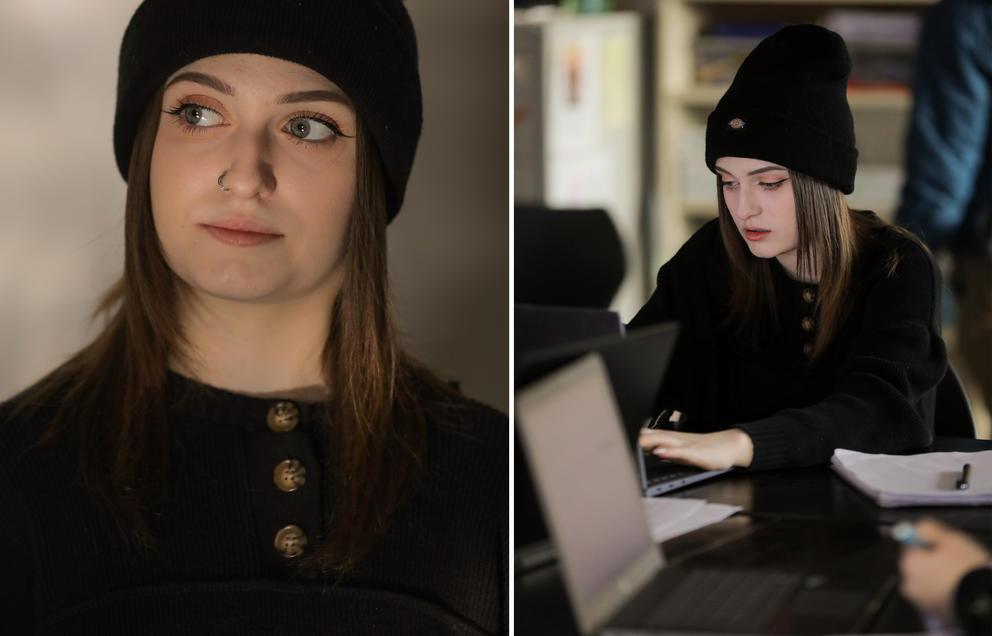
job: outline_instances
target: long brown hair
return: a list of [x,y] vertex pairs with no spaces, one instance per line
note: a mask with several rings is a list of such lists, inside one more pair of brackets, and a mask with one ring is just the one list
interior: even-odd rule
[[[802,278],[818,278],[818,290],[815,302],[817,326],[809,358],[814,361],[828,347],[846,316],[847,298],[850,292],[864,238],[870,229],[890,225],[874,215],[863,214],[849,208],[841,192],[821,181],[789,169],[794,196],[798,232],[797,269]],[[717,183],[719,219],[722,239],[731,265],[731,304],[728,321],[747,342],[756,343],[764,341],[778,331],[778,314],[770,260],[754,257],[741,237],[727,205],[718,176]],[[897,252],[889,254],[888,273],[893,274],[898,260]]]
[[[170,359],[188,360],[190,352],[179,322],[178,304],[185,285],[167,266],[153,225],[149,186],[150,163],[160,116],[163,88],[150,100],[142,116],[130,159],[125,216],[125,264],[123,276],[103,297],[96,312],[107,317],[104,329],[92,342],[23,394],[21,403],[30,407],[58,401],[60,406],[42,442],[70,433],[80,442],[80,468],[88,489],[113,515],[125,536],[144,544],[153,544],[143,511],[150,500],[162,493],[168,470],[170,439],[164,396]],[[426,423],[416,404],[418,390],[429,384],[444,392],[445,387],[400,348],[391,318],[386,257],[386,203],[382,162],[358,116],[356,204],[348,223],[344,245],[345,280],[330,312],[330,330],[322,354],[323,376],[333,395],[326,404],[330,455],[335,477],[332,488],[333,514],[326,541],[308,559],[325,570],[346,571],[367,551],[407,492],[417,483],[426,451]]]

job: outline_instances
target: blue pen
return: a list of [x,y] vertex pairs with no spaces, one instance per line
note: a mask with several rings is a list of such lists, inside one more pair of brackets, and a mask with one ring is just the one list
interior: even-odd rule
[[923,539],[919,536],[913,523],[905,520],[897,523],[891,528],[891,535],[893,539],[902,544],[916,548],[928,550],[933,548],[933,544]]

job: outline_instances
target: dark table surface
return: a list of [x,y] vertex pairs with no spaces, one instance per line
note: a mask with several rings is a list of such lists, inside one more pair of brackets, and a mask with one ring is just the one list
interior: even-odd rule
[[[916,612],[896,591],[898,548],[888,536],[887,528],[898,520],[931,516],[971,532],[980,542],[992,547],[992,507],[955,507],[881,508],[837,477],[828,465],[810,468],[748,473],[733,473],[666,495],[742,506],[742,511],[726,520],[662,543],[667,563],[684,563],[693,566],[775,567],[786,554],[792,567],[824,565],[859,567],[868,562],[892,574],[891,590],[866,631],[895,632],[919,631],[923,628]],[[577,634],[557,566],[552,564],[515,576],[514,624],[516,635]],[[992,450],[992,440],[938,439],[929,451],[969,451]],[[801,551],[786,545],[791,541],[802,541]],[[871,559],[859,560],[859,556],[871,553]],[[804,563],[796,564],[797,553]]]

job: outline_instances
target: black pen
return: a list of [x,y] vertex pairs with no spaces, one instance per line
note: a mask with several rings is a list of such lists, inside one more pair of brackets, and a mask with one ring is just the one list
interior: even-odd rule
[[965,490],[969,489],[970,464],[966,463],[962,468],[961,477],[957,480],[956,485],[957,490]]

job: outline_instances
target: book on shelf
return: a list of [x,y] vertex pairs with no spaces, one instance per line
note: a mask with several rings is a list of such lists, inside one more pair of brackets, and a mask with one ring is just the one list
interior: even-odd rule
[[[852,60],[851,84],[855,86],[906,87],[911,81],[920,17],[916,11],[887,10],[838,9],[823,14],[818,23],[840,34],[846,41]],[[787,22],[724,20],[704,25],[694,42],[695,80],[698,85],[729,85],[740,65],[748,54],[761,40],[784,26]]]

